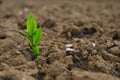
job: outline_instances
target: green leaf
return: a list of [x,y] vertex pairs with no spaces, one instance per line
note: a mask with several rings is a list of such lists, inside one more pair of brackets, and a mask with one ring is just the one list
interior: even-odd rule
[[33,15],[32,14],[31,12],[27,19],[27,23],[26,27],[27,25],[27,30],[30,35],[33,35],[34,33],[37,29],[37,23]]
[[33,56],[33,58],[35,58],[40,55],[39,47],[36,45],[34,46],[32,46]]
[[30,42],[30,45],[32,43],[32,39],[29,34],[25,32],[22,30],[20,30],[20,33],[27,38]]
[[20,32],[22,35],[26,37],[28,34],[22,30],[20,30]]
[[42,39],[42,28],[41,27],[37,29],[37,30],[33,36],[33,45],[38,45],[39,43]]

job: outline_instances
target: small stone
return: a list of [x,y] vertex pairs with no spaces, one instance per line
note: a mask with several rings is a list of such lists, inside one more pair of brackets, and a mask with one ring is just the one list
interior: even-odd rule
[[71,54],[70,56],[66,56],[65,59],[65,64],[68,65],[72,65],[73,63]]
[[21,52],[17,50],[16,52],[17,54],[21,54]]
[[17,48],[21,48],[20,44],[19,46],[18,44]]
[[74,51],[74,49],[70,48],[66,48],[66,51]]
[[120,55],[120,51],[119,47],[113,47],[109,50],[112,54],[116,55]]
[[109,49],[111,47],[115,44],[109,40],[108,40],[106,44]]
[[97,45],[94,43],[92,43],[92,46],[95,47]]
[[65,47],[69,48],[73,46],[73,44],[66,44]]
[[116,46],[120,46],[120,41],[115,40],[114,43]]
[[24,11],[23,13],[23,10],[21,10],[17,13],[20,15],[23,15]]

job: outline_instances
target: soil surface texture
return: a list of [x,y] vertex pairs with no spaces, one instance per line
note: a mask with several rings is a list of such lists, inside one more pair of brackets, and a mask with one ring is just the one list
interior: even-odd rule
[[[120,80],[120,0],[0,0],[0,80]],[[43,37],[41,42],[39,46],[41,54],[36,59],[32,60],[32,52],[27,39],[20,34],[19,30],[26,30],[26,19],[31,11],[37,20],[38,27],[42,26],[42,31]]]

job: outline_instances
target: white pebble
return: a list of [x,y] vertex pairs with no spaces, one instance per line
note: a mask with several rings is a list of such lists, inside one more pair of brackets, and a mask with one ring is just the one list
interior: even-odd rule
[[74,49],[70,48],[66,48],[66,51],[74,51]]
[[97,45],[94,43],[92,43],[93,47],[95,47]]
[[67,44],[64,46],[68,48],[73,46],[73,44]]

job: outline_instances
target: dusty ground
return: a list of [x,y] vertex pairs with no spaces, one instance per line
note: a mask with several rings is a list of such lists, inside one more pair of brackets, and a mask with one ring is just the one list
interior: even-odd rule
[[[120,80],[120,0],[0,0],[0,80]],[[38,27],[42,25],[43,29],[43,38],[41,44],[40,42],[41,55],[34,60],[31,59],[31,55],[32,53],[27,40],[19,32],[20,28],[21,29],[25,30],[25,22],[28,14],[32,11],[36,18],[38,23]],[[65,44],[73,44],[72,49],[75,49],[72,51],[66,51]]]

